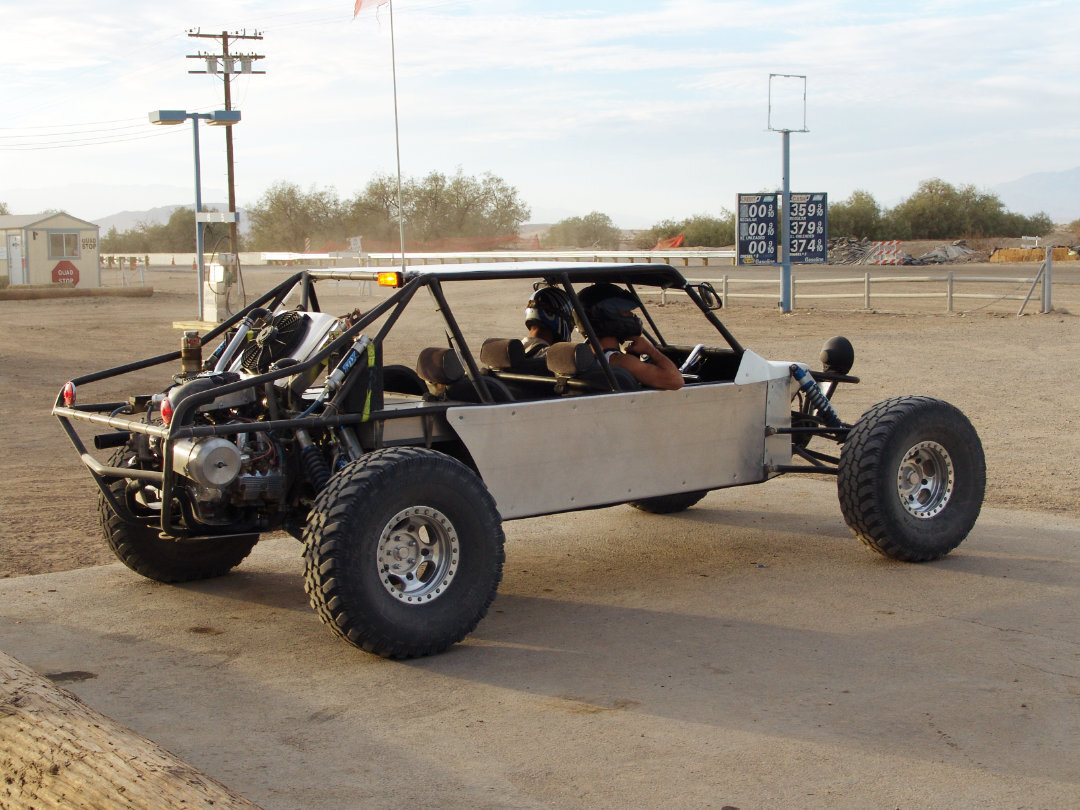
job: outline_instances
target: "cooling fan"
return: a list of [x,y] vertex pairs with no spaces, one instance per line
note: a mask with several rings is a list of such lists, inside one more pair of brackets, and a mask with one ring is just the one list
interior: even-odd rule
[[250,374],[265,374],[274,362],[291,356],[292,352],[299,346],[308,329],[308,319],[305,314],[295,311],[288,311],[274,316],[271,322],[262,328],[241,354],[241,367]]

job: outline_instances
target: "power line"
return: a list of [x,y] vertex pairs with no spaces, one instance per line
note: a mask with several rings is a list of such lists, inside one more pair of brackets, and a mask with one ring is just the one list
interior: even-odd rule
[[154,131],[141,134],[133,134],[116,137],[78,138],[62,142],[43,142],[37,141],[25,143],[0,144],[0,151],[32,151],[106,145],[157,137],[165,137],[176,133],[166,131]]

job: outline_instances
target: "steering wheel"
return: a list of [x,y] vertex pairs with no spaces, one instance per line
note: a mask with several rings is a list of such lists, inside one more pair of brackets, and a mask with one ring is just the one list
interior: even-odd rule
[[680,373],[687,374],[692,369],[701,361],[703,351],[705,348],[705,344],[699,342],[691,351],[683,363],[679,368]]

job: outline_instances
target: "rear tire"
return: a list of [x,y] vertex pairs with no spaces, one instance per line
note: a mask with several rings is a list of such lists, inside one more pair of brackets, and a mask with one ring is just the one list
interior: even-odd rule
[[708,490],[700,490],[663,496],[659,496],[632,501],[629,505],[642,511],[654,514],[671,514],[683,511],[693,506],[708,494]]
[[[258,542],[259,534],[253,534],[194,540],[161,538],[156,527],[126,521],[118,516],[104,496],[98,495],[99,520],[106,542],[117,558],[132,570],[149,579],[165,583],[179,583],[223,576],[243,561]],[[108,486],[119,502],[125,504],[135,516],[153,517],[156,510],[145,504],[146,500],[128,492],[128,479],[118,479]],[[123,450],[112,458],[111,466],[122,466],[128,455]]]
[[961,543],[973,527],[980,512],[985,489],[985,461],[980,439],[967,417],[952,405],[934,398],[905,396],[883,401],[869,410],[851,430],[843,446],[838,467],[838,494],[844,519],[855,534],[870,548],[894,559],[915,562],[939,559]]
[[346,466],[332,478],[313,505],[305,532],[305,588],[316,611],[333,632],[365,651],[389,658],[410,658],[438,653],[465,638],[486,614],[501,580],[505,541],[496,504],[480,478],[469,468],[445,454],[417,447],[378,450]]

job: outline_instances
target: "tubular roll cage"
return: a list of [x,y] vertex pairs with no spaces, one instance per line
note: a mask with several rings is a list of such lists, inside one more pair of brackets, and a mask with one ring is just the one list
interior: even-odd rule
[[[683,290],[725,340],[732,351],[740,355],[745,350],[704,301],[702,290],[709,284],[692,284],[670,265],[608,265],[535,262],[504,265],[495,263],[466,267],[410,268],[395,273],[399,288],[305,361],[188,395],[176,406],[169,426],[149,423],[153,397],[135,396],[124,402],[63,405],[61,391],[51,409],[114,512],[124,520],[146,526],[152,521],[135,517],[108,487],[116,479],[136,479],[156,486],[162,491],[161,532],[190,540],[201,537],[176,522],[172,495],[177,479],[171,448],[176,440],[253,433],[253,424],[193,425],[196,409],[226,395],[246,389],[269,389],[275,381],[308,371],[349,348],[363,329],[390,313],[371,342],[379,346],[421,286],[428,288],[444,320],[454,349],[481,402],[492,403],[493,398],[444,295],[442,281],[529,279],[543,278],[550,283],[559,283],[567,292],[612,392],[620,388],[573,286],[604,281],[625,284],[637,300],[652,333],[645,333],[658,347],[669,346],[634,285]],[[360,269],[304,270],[289,277],[201,337],[202,347],[228,333],[256,309],[277,310],[299,285],[300,301],[296,308],[308,312],[321,312],[314,284],[319,280],[377,282],[387,271]],[[285,419],[278,418],[272,405],[271,420],[256,423],[259,432],[313,428],[335,430],[364,423],[445,413],[450,404],[434,404],[402,412],[383,408],[357,413],[343,412],[342,405],[356,378],[352,374],[325,404],[324,413]],[[110,466],[93,457],[73,426],[73,420],[113,429],[125,436],[125,440],[94,438],[97,449],[122,445],[134,432],[163,440],[162,471]],[[178,350],[71,379],[75,388],[176,361],[182,353]],[[801,447],[793,441],[792,450],[808,464],[772,467],[782,473],[836,473],[837,458]],[[850,426],[805,425],[779,428],[766,427],[766,431],[795,437],[821,435],[842,443]],[[838,382],[858,383],[857,377],[813,370],[813,378],[830,383],[824,392],[829,399]],[[804,402],[803,418],[814,420]]]

